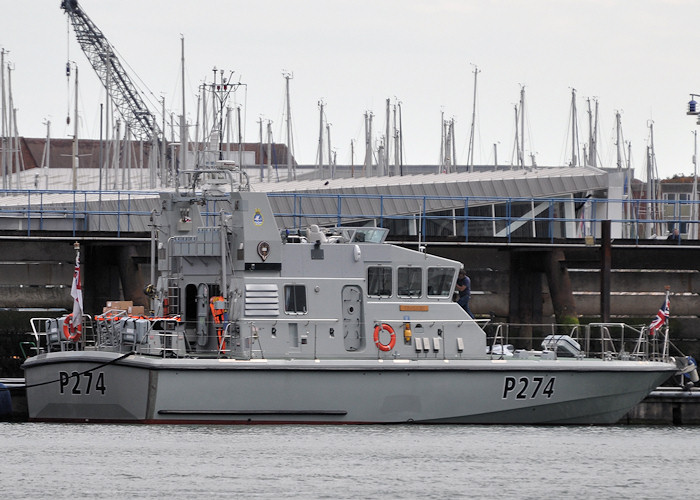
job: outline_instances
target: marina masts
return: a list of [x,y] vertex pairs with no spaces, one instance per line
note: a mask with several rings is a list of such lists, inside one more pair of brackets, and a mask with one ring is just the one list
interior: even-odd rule
[[323,100],[318,100],[319,116],[319,136],[318,147],[317,160],[318,174],[319,178],[324,178],[323,166],[324,142],[324,104]]
[[372,169],[372,146],[371,142],[372,132],[372,123],[373,113],[370,111],[366,111],[364,116],[365,118],[365,158],[363,170],[363,174],[369,177],[373,176]]
[[[694,150],[692,159],[693,167],[693,185],[691,197],[691,208],[692,206],[691,218],[693,221],[697,221],[698,217],[697,194],[697,131],[693,131],[694,143]],[[689,236],[693,239],[697,239],[698,235],[698,228],[697,223],[693,223],[691,226],[691,233]]]
[[3,189],[8,189],[8,172],[9,162],[7,161],[7,157],[9,150],[7,142],[7,109],[6,102],[5,79],[5,55],[7,52],[3,47],[0,51],[0,88],[1,96],[0,107],[1,107],[0,120],[1,124],[0,137],[1,142],[0,147],[0,155],[2,182]]
[[286,118],[287,140],[287,152],[286,156],[287,162],[287,181],[296,180],[296,170],[292,160],[292,129],[291,114],[290,91],[290,81],[293,77],[293,73],[286,72],[282,72],[286,82],[285,88],[286,104]]
[[571,106],[571,159],[570,166],[574,167],[578,166],[578,151],[579,147],[578,140],[578,127],[577,118],[576,95],[576,89],[572,89]]
[[186,114],[185,78],[185,63],[184,40],[184,35],[181,38],[181,70],[182,96],[182,110],[180,128],[180,139],[181,143],[180,148],[180,167],[185,170],[187,169],[187,137]]
[[474,66],[473,106],[472,107],[472,118],[471,122],[469,142],[467,163],[469,172],[473,172],[474,168],[474,140],[475,130],[476,108],[477,84],[477,76],[480,71],[477,66]]

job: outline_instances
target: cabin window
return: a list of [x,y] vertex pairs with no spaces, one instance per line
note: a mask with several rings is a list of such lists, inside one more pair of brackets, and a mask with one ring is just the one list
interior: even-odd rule
[[307,308],[305,285],[285,285],[284,289],[285,293],[285,312],[289,314],[307,314]]
[[455,273],[455,269],[446,267],[432,267],[428,269],[428,296],[451,297],[452,293],[452,284]]
[[369,267],[367,277],[367,292],[369,296],[390,297],[392,288],[392,268],[387,266],[377,266],[375,267]]
[[422,269],[418,267],[399,267],[397,270],[397,295],[401,297],[420,297],[422,293]]

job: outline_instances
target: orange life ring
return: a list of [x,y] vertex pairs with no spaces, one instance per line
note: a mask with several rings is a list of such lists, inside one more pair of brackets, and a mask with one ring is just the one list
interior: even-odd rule
[[[389,351],[395,346],[396,342],[396,337],[395,333],[393,329],[390,325],[386,324],[376,325],[374,332],[374,341],[378,349],[382,351]],[[384,344],[379,340],[379,336],[381,331],[387,331],[391,335],[389,344]]]
[[76,327],[73,327],[72,322],[73,314],[71,313],[66,316],[64,320],[63,327],[63,332],[66,339],[73,342],[76,342],[80,339],[82,331],[82,324],[80,324]]
[[225,310],[223,309],[216,309],[214,304],[218,301],[223,301],[226,299],[221,296],[215,296],[210,299],[210,307],[216,328],[217,332],[218,344],[223,352],[226,348],[224,337],[223,325]]

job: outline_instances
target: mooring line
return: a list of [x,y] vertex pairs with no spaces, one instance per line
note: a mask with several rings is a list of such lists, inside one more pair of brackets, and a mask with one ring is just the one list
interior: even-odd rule
[[[78,377],[93,371],[99,369],[122,360],[131,355],[136,354],[136,351],[131,351],[115,359],[86,370],[82,372],[74,372],[68,376],[68,380],[73,377]],[[61,377],[57,378],[57,379],[29,385],[25,385],[24,388],[27,389],[59,382],[61,381]],[[9,390],[9,388],[0,388],[0,390]]]

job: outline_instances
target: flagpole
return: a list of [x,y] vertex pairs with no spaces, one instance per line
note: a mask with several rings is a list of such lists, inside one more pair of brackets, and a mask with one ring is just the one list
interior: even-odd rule
[[73,245],[76,253],[75,267],[71,289],[71,295],[73,299],[73,309],[71,321],[71,327],[77,332],[75,340],[77,341],[80,337],[80,333],[82,330],[83,302],[81,280],[80,263],[80,243],[76,241]]

